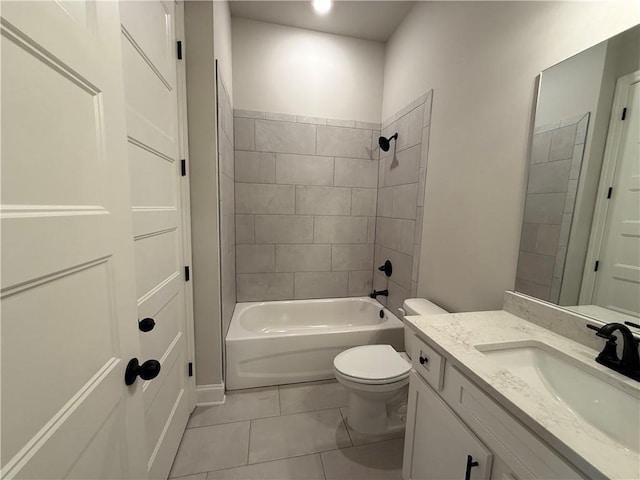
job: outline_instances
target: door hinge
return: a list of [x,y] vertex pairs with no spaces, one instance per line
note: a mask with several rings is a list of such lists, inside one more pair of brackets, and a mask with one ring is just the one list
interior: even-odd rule
[[193,376],[193,364],[194,363],[190,362],[188,364],[188,376],[191,377]]
[[595,262],[594,271],[596,271],[597,272],[599,268],[599,261],[597,261]]
[[181,41],[177,41],[177,56],[178,60],[182,60],[182,43]]
[[190,268],[189,266],[185,266],[184,268],[185,276],[185,281],[190,281]]
[[186,159],[181,159],[181,176],[186,176]]
[[621,121],[622,120],[624,121],[626,117],[627,108],[625,106],[622,111]]
[[612,195],[612,187],[610,187],[608,188],[607,199],[610,199]]

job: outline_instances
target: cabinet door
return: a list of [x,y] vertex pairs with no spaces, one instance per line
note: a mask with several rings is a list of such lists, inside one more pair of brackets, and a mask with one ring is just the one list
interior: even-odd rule
[[[471,480],[489,479],[492,460],[491,453],[444,402],[416,373],[412,371],[409,392],[409,412],[407,420],[407,431],[405,439],[405,450],[403,468],[403,478],[415,480],[446,480],[450,479],[461,480],[467,478]],[[470,473],[467,477],[467,468],[468,456],[472,457],[471,461],[479,463],[469,469]]]

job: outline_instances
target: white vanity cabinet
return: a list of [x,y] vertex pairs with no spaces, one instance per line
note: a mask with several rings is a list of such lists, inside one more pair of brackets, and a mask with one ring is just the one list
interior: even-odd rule
[[[490,479],[495,480],[554,479],[573,479],[584,478],[571,466],[452,365],[432,347],[414,336],[413,340],[413,368],[410,378],[409,394],[403,465],[403,479],[408,480],[447,479],[464,480]],[[467,475],[467,457],[478,465],[470,467]]]
[[409,400],[409,410],[406,434],[405,448],[403,466],[403,475],[405,479],[424,480],[446,480],[451,479],[460,480],[483,479],[488,478],[491,470],[492,454],[433,390],[413,371],[410,378]]

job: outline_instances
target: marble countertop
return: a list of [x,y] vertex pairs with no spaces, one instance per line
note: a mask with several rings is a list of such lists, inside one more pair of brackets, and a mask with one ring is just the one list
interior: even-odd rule
[[640,454],[617,443],[583,419],[551,402],[549,398],[498,363],[477,350],[475,346],[512,342],[532,341],[543,343],[567,356],[567,360],[576,365],[587,365],[590,373],[638,398],[640,406],[640,384],[596,363],[594,359],[599,352],[505,311],[478,312],[427,316],[407,316],[404,321],[421,338],[445,356],[450,363],[467,376],[508,411],[580,470],[591,477],[626,478],[640,478]]

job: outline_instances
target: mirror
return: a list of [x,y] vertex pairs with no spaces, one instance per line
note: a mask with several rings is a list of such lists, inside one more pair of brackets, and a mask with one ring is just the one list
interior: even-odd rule
[[638,323],[640,315],[640,24],[543,71],[540,77],[537,105],[530,146],[529,173],[515,289],[519,292],[559,305],[606,322],[627,320]]

